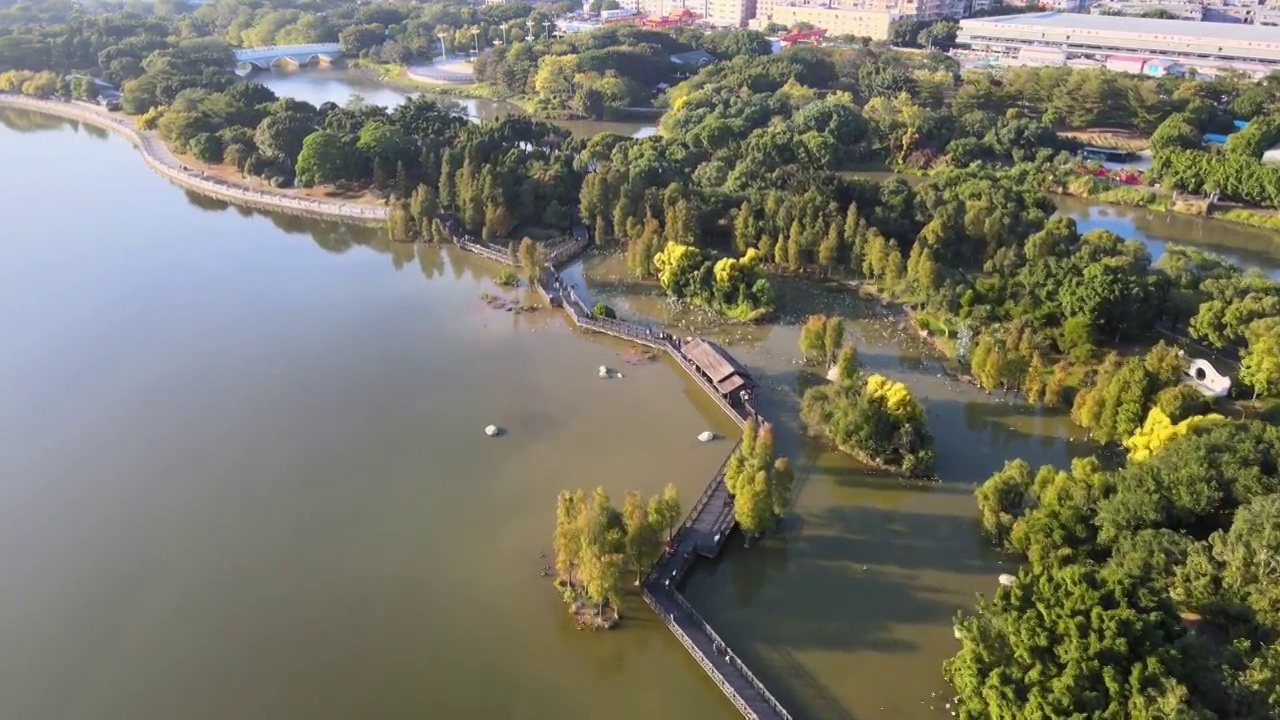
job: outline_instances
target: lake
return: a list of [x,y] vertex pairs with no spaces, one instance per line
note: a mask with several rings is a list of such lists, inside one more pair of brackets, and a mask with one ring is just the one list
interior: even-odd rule
[[[651,717],[676,711],[697,718],[734,718],[738,714],[642,601],[632,598],[617,632],[579,632],[541,570],[550,547],[556,493],[563,488],[605,486],[619,504],[627,488],[656,492],[670,479],[692,504],[730,446],[695,441],[704,429],[727,434],[732,425],[685,375],[668,362],[628,366],[625,344],[580,335],[555,311],[511,316],[483,304],[498,268],[447,248],[387,245],[378,231],[242,211],[187,194],[150,172],[126,141],[45,116],[0,108],[0,324],[7,332],[0,354],[0,562],[8,586],[0,598],[0,717],[30,720],[214,719],[492,717]],[[597,379],[600,364],[625,370],[624,380]],[[481,432],[491,422],[509,431],[495,440]]]
[[[291,71],[257,72],[250,77],[280,95],[308,102],[317,106],[326,102],[344,104],[355,94],[370,103],[387,107],[395,107],[412,94],[379,82],[357,71],[341,68],[309,67]],[[656,134],[656,125],[650,123],[578,120],[555,120],[556,124],[563,126],[580,135],[594,135],[606,131],[626,136],[641,137]],[[438,96],[438,99],[456,101],[472,121],[488,120],[523,111],[518,106],[508,102],[490,99]]]
[[[626,344],[579,334],[558,313],[506,314],[481,303],[499,268],[447,248],[387,244],[379,231],[241,210],[179,190],[150,172],[126,142],[91,128],[28,112],[0,110],[0,216],[0,321],[9,332],[1,353],[0,556],[10,587],[0,598],[0,717],[29,719],[262,718],[580,717],[730,719],[740,715],[648,609],[632,597],[616,632],[578,633],[540,570],[549,547],[555,495],[561,488],[605,486],[618,502],[629,487],[653,493],[670,479],[691,503],[728,451],[728,443],[697,444],[699,431],[733,432],[714,405],[669,362],[630,366]],[[617,254],[592,256],[569,273],[577,285],[632,315],[708,332],[729,345],[761,383],[760,402],[797,470],[798,495],[780,533],[744,549],[736,537],[720,560],[697,567],[686,594],[797,718],[949,718],[940,665],[956,649],[950,622],[1013,565],[978,534],[972,488],[1012,457],[1062,465],[1091,449],[1061,414],[1035,411],[946,379],[932,350],[900,331],[889,309],[787,283],[781,288],[788,306],[850,317],[860,357],[871,369],[907,382],[925,404],[937,442],[939,483],[909,482],[872,473],[800,433],[795,411],[806,380],[798,363],[798,316],[762,328],[721,327],[671,310],[649,285],[627,281]],[[596,379],[599,364],[625,370],[622,381]],[[496,440],[480,432],[490,422],[509,430]]]

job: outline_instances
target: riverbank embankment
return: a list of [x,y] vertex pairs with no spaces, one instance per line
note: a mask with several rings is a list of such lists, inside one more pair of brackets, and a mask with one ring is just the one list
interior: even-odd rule
[[233,203],[277,212],[368,224],[383,224],[386,220],[388,209],[384,206],[301,196],[288,190],[259,188],[190,168],[174,155],[155,133],[138,129],[128,118],[113,114],[95,105],[15,95],[0,94],[0,105],[49,114],[90,124],[114,133],[131,142],[154,171],[183,188]]

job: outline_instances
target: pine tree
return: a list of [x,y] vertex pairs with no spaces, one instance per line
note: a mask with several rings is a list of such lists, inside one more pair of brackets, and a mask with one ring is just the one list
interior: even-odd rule
[[411,179],[405,165],[402,160],[397,162],[395,180],[395,196],[399,198],[408,198],[411,191]]
[[645,568],[657,550],[659,542],[659,530],[650,522],[645,501],[639,492],[632,490],[625,495],[622,513],[622,518],[625,531],[626,552],[636,572],[636,585],[639,585]]
[[982,385],[981,375],[986,365],[988,355],[993,351],[993,344],[991,340],[988,336],[984,335],[977,340],[969,354],[969,365],[970,375]]
[[595,232],[591,233],[591,241],[595,242],[595,245],[601,245],[609,235],[609,229],[608,220],[604,218],[604,213],[595,216]]
[[805,242],[805,235],[800,219],[792,220],[789,231],[787,241],[787,255],[790,265],[797,267],[801,265],[804,254]]
[[839,266],[842,237],[842,223],[838,218],[833,222],[829,224],[827,232],[818,248],[818,264],[829,274]]
[[901,284],[904,273],[903,260],[902,255],[895,242],[890,243],[884,267],[882,284],[888,289],[895,289]]
[[780,457],[775,460],[770,479],[770,493],[773,513],[777,516],[782,516],[791,503],[794,475],[788,458]]
[[760,470],[749,476],[741,485],[740,491],[734,499],[734,510],[735,518],[744,534],[744,545],[749,546],[751,537],[760,535],[767,527],[772,517],[773,507],[768,485],[768,473],[764,470]]
[[882,235],[873,228],[868,232],[864,243],[861,263],[863,276],[873,280],[881,277],[884,271],[885,262],[888,251],[887,243]]
[[623,230],[626,229],[625,239],[635,239],[638,235],[630,231],[631,223],[634,219],[631,202],[624,196],[615,203],[611,217],[612,225],[619,237],[619,239],[623,239]]
[[859,371],[856,348],[850,346],[844,346],[839,352],[836,362],[835,381],[841,383],[855,380]]
[[726,464],[724,475],[726,485],[731,495],[736,494],[737,488],[745,470],[749,467],[754,450],[755,443],[758,432],[758,426],[754,417],[750,417],[743,428],[741,441],[731,454]]
[[1031,357],[1030,363],[1027,369],[1026,376],[1022,384],[1023,389],[1028,401],[1033,404],[1040,403],[1043,398],[1045,389],[1044,376],[1044,365],[1042,355],[1038,352],[1034,352]]
[[738,210],[734,218],[733,235],[736,250],[740,254],[745,252],[747,248],[754,246],[758,240],[759,230],[757,226],[753,207],[749,201],[744,201]]
[[386,190],[389,186],[391,181],[390,173],[387,167],[387,162],[381,155],[374,159],[373,168],[372,181],[375,188],[380,191]]
[[824,315],[816,314],[808,317],[805,323],[801,328],[799,339],[799,346],[806,362],[818,363],[823,361],[828,355],[828,349],[826,345],[827,319]]
[[931,249],[926,248],[922,253],[918,261],[915,276],[915,288],[921,295],[930,296],[937,286],[938,267]]
[[823,363],[829,366],[834,360],[844,340],[845,334],[845,323],[843,319],[832,315],[825,320],[824,334]]
[[789,244],[786,237],[780,235],[778,241],[774,247],[774,252],[773,257],[774,263],[780,267],[785,267],[789,265]]
[[582,523],[580,517],[584,510],[585,500],[582,490],[575,491],[562,491],[557,498],[556,523],[553,538],[553,547],[557,577],[562,577],[572,585],[574,581],[573,573],[581,552],[582,538]]
[[857,203],[850,203],[846,213],[842,229],[843,244],[846,249],[844,256],[848,265],[855,273],[861,270],[862,247],[864,238],[863,227]]
[[1065,389],[1069,371],[1068,362],[1064,359],[1056,363],[1043,392],[1043,403],[1049,407],[1058,407],[1062,405],[1064,400],[1063,396]]
[[455,171],[451,163],[451,153],[446,153],[442,156],[438,187],[438,194],[439,204],[444,208],[456,209],[457,207]]

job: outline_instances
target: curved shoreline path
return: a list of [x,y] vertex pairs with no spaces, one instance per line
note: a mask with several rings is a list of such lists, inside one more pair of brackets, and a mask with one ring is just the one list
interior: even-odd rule
[[[643,598],[740,712],[750,720],[792,720],[787,711],[678,591],[678,585],[699,556],[714,558],[719,554],[735,524],[732,499],[723,478],[727,457],[670,541],[668,551],[654,564],[642,585]],[[576,224],[572,238],[551,249],[536,288],[552,306],[564,308],[575,325],[584,330],[608,334],[666,352],[707,392],[738,426],[743,426],[749,417],[760,417],[750,402],[730,402],[684,350],[688,343],[652,328],[633,323],[594,316],[569,285],[565,283],[555,268],[570,262],[591,244],[586,228]],[[442,214],[441,219],[447,232],[458,247],[506,265],[514,265],[507,252],[481,243],[464,231],[454,217]]]
[[379,225],[386,221],[388,210],[385,206],[301,196],[282,190],[260,188],[211,175],[188,167],[172,153],[155,133],[138,129],[130,120],[92,104],[62,101],[0,93],[0,105],[39,112],[87,123],[115,133],[132,143],[153,170],[175,184],[198,193],[241,205],[291,214]]

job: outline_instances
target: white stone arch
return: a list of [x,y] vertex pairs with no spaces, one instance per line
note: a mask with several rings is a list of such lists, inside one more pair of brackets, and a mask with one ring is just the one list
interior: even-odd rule
[[1185,370],[1189,383],[1207,397],[1216,398],[1224,397],[1229,393],[1232,383],[1230,378],[1218,372],[1208,360],[1198,359],[1192,359]]

